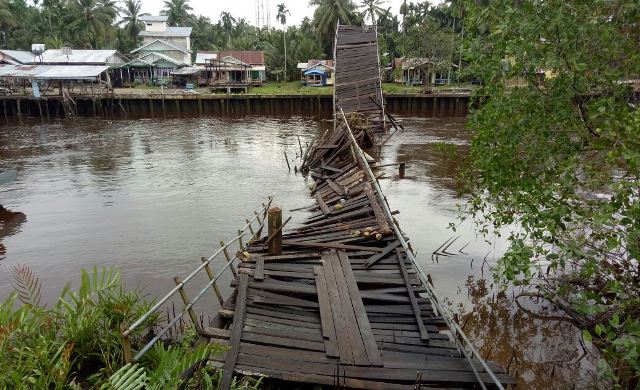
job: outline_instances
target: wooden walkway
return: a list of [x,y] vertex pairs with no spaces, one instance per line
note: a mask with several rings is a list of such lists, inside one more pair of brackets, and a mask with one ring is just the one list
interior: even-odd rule
[[[366,138],[370,127],[364,126],[352,115],[344,115],[331,132],[315,142],[307,153],[305,167],[315,181],[310,193],[316,204],[309,209],[310,215],[301,227],[283,231],[283,254],[269,256],[266,236],[248,244],[233,285],[235,291],[208,327],[202,329],[202,334],[229,347],[227,353],[213,358],[212,365],[224,369],[220,389],[228,389],[234,373],[258,375],[278,380],[350,388],[373,389],[398,389],[444,387],[457,388],[497,387],[479,359],[470,359],[449,336],[447,322],[424,294],[429,291],[405,250],[404,239],[396,235],[397,229],[375,181],[365,160],[355,151]],[[377,69],[377,46],[374,33],[360,27],[340,26],[339,31],[337,65],[337,90],[342,91],[346,74],[359,80],[357,99],[345,98],[341,91],[337,99],[338,107],[360,113],[363,108],[372,113],[381,112],[380,107],[366,103],[378,96],[375,90],[360,89],[367,81],[363,71],[346,72],[348,53],[340,52],[343,48],[356,46],[362,52],[363,62]],[[502,384],[512,384],[514,380],[495,364],[487,364]],[[366,66],[372,78],[380,75]]]

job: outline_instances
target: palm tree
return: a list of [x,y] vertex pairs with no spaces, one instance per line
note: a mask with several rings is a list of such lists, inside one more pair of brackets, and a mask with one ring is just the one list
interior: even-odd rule
[[402,21],[402,26],[403,26],[402,30],[405,31],[406,31],[406,17],[409,11],[409,7],[407,4],[406,0],[404,0],[402,5],[401,5],[399,13],[401,14],[403,18]]
[[189,22],[192,18],[192,16],[189,12],[193,10],[189,4],[189,0],[164,0],[164,8],[161,12],[162,15],[168,16],[168,25],[175,26],[184,25]]
[[347,24],[352,23],[355,19],[355,11],[356,7],[351,0],[310,0],[309,5],[317,6],[314,15],[314,22],[316,30],[320,37],[324,38],[325,42],[325,48],[331,50],[335,34],[335,29],[339,20],[341,24]]
[[15,25],[14,15],[12,13],[9,9],[8,5],[5,0],[0,0],[0,43],[4,46],[6,45],[8,30]]
[[124,31],[126,35],[132,42],[137,43],[138,39],[138,35],[144,27],[144,23],[139,19],[141,8],[141,0],[125,0],[123,9],[121,7],[122,18],[119,25],[124,25]]
[[231,35],[234,29],[234,24],[236,23],[236,19],[228,12],[224,11],[220,14],[220,22],[224,31],[227,33],[229,44],[231,41]]
[[[287,14],[290,15],[290,11],[289,11],[284,3],[282,3],[277,5],[278,12],[276,18],[282,25],[284,29],[286,22]],[[287,78],[287,52],[286,31],[285,27],[283,36],[284,56],[284,76],[283,78],[286,82]]]
[[369,16],[371,19],[371,24],[376,26],[376,15],[380,15],[385,13],[385,10],[381,7],[387,0],[363,0],[360,7],[364,8],[363,17]]
[[77,46],[96,48],[107,44],[108,38],[112,38],[115,34],[114,22],[118,15],[118,10],[114,2],[110,0],[73,0],[71,4],[71,11],[68,18],[68,27],[70,32],[72,32]]

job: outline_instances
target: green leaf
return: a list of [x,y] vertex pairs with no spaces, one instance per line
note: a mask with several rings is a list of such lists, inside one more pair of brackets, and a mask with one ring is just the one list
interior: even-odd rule
[[582,335],[583,339],[586,344],[591,344],[592,342],[592,336],[589,331],[585,329],[584,331],[583,329]]

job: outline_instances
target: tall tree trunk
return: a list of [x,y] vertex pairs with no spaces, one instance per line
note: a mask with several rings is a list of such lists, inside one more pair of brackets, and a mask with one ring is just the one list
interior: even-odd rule
[[287,53],[286,34],[286,28],[283,35],[284,53],[284,80],[286,83],[287,79]]

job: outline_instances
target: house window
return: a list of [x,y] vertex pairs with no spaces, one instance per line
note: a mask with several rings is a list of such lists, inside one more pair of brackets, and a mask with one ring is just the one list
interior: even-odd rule
[[152,23],[146,23],[147,26],[152,26]]

